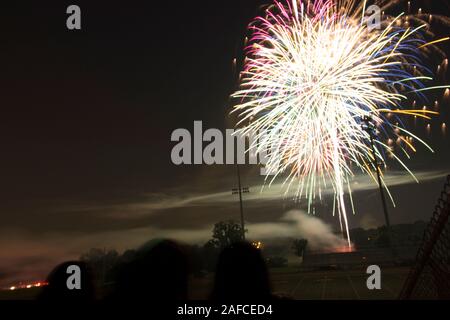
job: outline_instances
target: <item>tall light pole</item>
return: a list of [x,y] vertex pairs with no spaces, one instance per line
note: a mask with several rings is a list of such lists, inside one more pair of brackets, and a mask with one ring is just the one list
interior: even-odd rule
[[248,193],[250,192],[248,187],[241,188],[241,184],[240,173],[238,164],[236,164],[238,181],[238,188],[233,188],[232,190],[232,194],[239,194],[240,211],[241,225],[242,235],[242,239],[245,240],[245,227],[244,218],[243,207],[242,194],[244,193]]
[[381,201],[382,203],[385,220],[387,229],[388,243],[389,246],[392,247],[391,241],[390,230],[390,223],[387,206],[384,190],[382,185],[380,164],[377,159],[374,142],[375,138],[377,134],[376,132],[376,128],[371,117],[366,115],[362,120],[364,124],[363,123],[363,128],[369,135],[370,139],[371,149],[373,160],[373,165],[376,171]]

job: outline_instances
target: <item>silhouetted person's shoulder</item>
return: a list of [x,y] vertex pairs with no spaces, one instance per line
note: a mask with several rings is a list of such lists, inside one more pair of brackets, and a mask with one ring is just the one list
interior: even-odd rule
[[247,301],[251,300],[256,301],[272,300],[269,276],[268,271],[260,250],[249,243],[245,242],[240,242],[231,245],[223,250],[220,254],[216,270],[214,287],[211,298],[216,301],[232,301],[243,300]]
[[48,285],[42,288],[42,291],[36,299],[46,301],[90,301],[95,299],[95,293],[92,273],[86,262],[76,261],[68,261],[59,265],[52,270],[47,279]]

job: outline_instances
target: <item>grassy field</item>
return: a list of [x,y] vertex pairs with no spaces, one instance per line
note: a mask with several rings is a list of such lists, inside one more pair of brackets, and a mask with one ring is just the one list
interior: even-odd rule
[[[277,294],[301,300],[314,299],[312,300],[359,299],[369,300],[374,299],[396,299],[402,287],[410,268],[383,268],[381,278],[381,290],[369,290],[366,285],[366,281],[368,276],[363,269],[353,270],[323,271],[300,271],[295,268],[283,268],[271,269],[271,279],[274,292]],[[213,277],[211,274],[206,277],[201,279],[191,279],[191,288],[190,297],[193,299],[205,299],[210,291]]]
[[[270,270],[273,289],[276,294],[290,297],[294,299],[305,300],[312,299],[316,300],[339,299],[396,299],[410,269],[406,267],[388,268],[383,268],[381,278],[381,290],[369,290],[366,286],[366,281],[368,276],[363,269],[328,271],[300,271],[297,268],[290,267],[286,268],[276,268]],[[213,274],[209,274],[202,278],[191,278],[189,295],[190,299],[207,299],[213,283]],[[32,288],[10,291],[0,291],[0,300],[19,299],[33,299],[39,292],[39,288]]]

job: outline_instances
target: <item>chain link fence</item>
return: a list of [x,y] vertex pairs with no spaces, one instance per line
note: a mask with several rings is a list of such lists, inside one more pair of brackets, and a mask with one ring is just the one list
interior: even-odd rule
[[425,231],[422,244],[418,251],[415,263],[408,276],[400,295],[400,299],[450,299],[450,221],[449,217],[450,207],[450,175],[449,175],[434,211],[432,218]]

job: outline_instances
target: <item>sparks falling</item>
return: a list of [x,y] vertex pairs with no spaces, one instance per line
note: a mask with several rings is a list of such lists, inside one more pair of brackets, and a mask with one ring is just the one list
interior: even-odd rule
[[[403,106],[413,94],[423,99],[426,90],[448,88],[425,85],[433,79],[428,69],[421,64],[421,55],[430,52],[436,44],[448,39],[434,39],[427,42],[422,35],[428,26],[425,22],[413,27],[413,21],[423,21],[402,15],[395,17],[384,16],[378,28],[373,28],[366,17],[366,1],[358,5],[352,0],[289,0],[285,2],[276,2],[265,11],[265,15],[257,18],[250,25],[251,36],[248,43],[244,69],[241,73],[240,88],[233,96],[241,101],[232,109],[239,114],[240,131],[244,134],[255,134],[256,138],[250,148],[258,152],[271,150],[266,166],[266,180],[270,183],[282,175],[287,191],[294,188],[296,199],[307,198],[309,211],[316,198],[322,199],[322,189],[331,183],[335,193],[333,214],[337,212],[342,229],[346,234],[350,246],[349,229],[345,199],[349,198],[354,213],[350,184],[355,167],[372,177],[375,183],[374,171],[378,170],[373,162],[385,163],[386,158],[394,159],[415,178],[413,174],[394,151],[398,150],[407,156],[416,151],[409,137],[431,149],[423,140],[407,130],[398,117],[404,115],[428,119],[437,112]],[[373,153],[370,142],[370,135],[363,127],[364,118],[372,121],[377,134]],[[380,6],[383,10],[389,7],[386,1],[380,1]],[[382,184],[392,201],[392,197],[383,179]],[[400,141],[394,148],[388,141]]]

